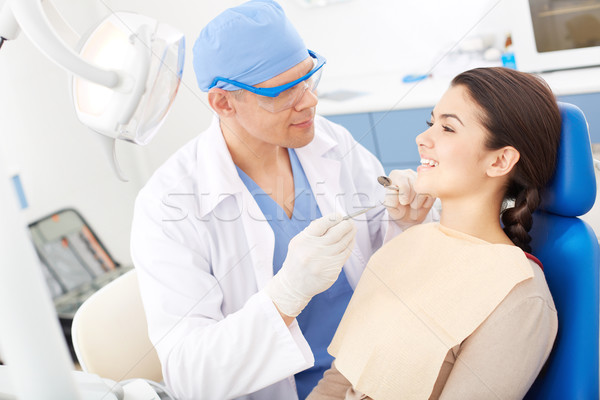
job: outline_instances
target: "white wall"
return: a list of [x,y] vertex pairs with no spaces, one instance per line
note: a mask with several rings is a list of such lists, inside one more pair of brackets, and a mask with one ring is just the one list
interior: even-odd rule
[[[23,35],[14,41],[5,43],[0,53],[0,132],[6,164],[21,175],[30,206],[22,215],[27,223],[60,208],[72,206],[80,210],[115,257],[125,263],[130,261],[128,246],[133,203],[136,194],[151,172],[179,147],[199,133],[209,124],[211,115],[204,96],[197,89],[192,67],[191,47],[202,26],[224,9],[242,3],[234,0],[205,1],[173,0],[166,1],[148,0],[54,0],[56,5],[76,30],[81,32],[92,22],[114,10],[129,10],[155,17],[184,31],[187,41],[186,63],[181,88],[169,117],[154,141],[144,148],[137,148],[125,143],[119,145],[119,153],[126,172],[132,181],[126,184],[115,179],[102,151],[97,147],[95,136],[77,121],[71,106],[66,73],[46,59]],[[398,71],[399,78],[404,73],[430,67],[437,58],[464,36],[485,32],[505,34],[505,11],[501,9],[502,1],[438,0],[405,1],[401,0],[355,0],[322,8],[305,8],[294,0],[281,0],[281,4],[304,38],[307,46],[326,56],[328,61],[325,77],[359,75]]]
[[328,58],[327,73],[336,76],[384,73],[393,71],[418,70],[430,67],[433,61],[458,43],[460,39],[467,35],[500,31],[501,36],[506,29],[501,27],[504,11],[501,7],[494,7],[503,1],[443,0],[398,1],[394,0],[355,0],[320,8],[303,8],[298,6],[296,0],[282,0],[281,4],[285,6],[287,13],[303,36],[308,47],[313,48]]

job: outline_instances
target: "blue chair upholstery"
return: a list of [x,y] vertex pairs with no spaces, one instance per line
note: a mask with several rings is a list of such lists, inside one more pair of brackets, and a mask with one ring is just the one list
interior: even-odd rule
[[557,309],[559,328],[554,348],[547,363],[527,395],[525,399],[553,399],[586,400],[599,398],[599,278],[600,252],[597,238],[590,226],[577,217],[590,210],[596,198],[596,182],[587,123],[581,110],[571,104],[559,103],[562,119],[562,133],[555,175],[542,194],[542,204],[539,211],[535,212],[532,232],[532,253],[543,262],[545,275]]

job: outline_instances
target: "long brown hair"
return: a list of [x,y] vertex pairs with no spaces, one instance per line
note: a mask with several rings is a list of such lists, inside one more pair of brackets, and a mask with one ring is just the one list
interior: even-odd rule
[[540,191],[547,183],[554,173],[561,128],[561,118],[556,99],[546,82],[535,75],[500,67],[471,69],[453,78],[452,86],[461,85],[466,88],[470,96],[482,109],[481,121],[488,132],[486,147],[493,150],[508,146],[514,147],[521,155],[511,174],[506,189],[504,200],[514,200],[514,207],[506,208],[502,211],[502,220],[505,232],[514,243],[525,251],[529,252],[531,239],[528,233],[532,225],[532,213],[540,205]]

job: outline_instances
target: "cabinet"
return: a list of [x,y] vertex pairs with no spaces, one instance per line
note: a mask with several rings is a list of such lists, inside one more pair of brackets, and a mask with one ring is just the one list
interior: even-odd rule
[[420,162],[420,159],[415,141],[416,135],[426,129],[426,123],[430,118],[431,109],[427,108],[404,110],[394,110],[386,112],[380,112],[324,116],[330,120],[343,126],[348,129],[355,139],[375,155],[382,163],[387,174],[394,169],[416,169]]
[[[348,129],[355,139],[375,155],[382,163],[387,174],[393,169],[416,169],[420,162],[415,139],[417,135],[426,129],[426,123],[430,118],[431,108],[417,108],[413,109],[393,110],[382,112],[375,112],[324,116],[330,120],[343,126]],[[576,105],[584,112],[590,128],[590,135],[592,143],[600,143],[600,93],[583,94],[558,96],[558,100]]]

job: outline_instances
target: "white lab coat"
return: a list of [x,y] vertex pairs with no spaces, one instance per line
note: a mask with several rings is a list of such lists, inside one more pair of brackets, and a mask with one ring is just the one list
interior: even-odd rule
[[[313,355],[296,322],[287,327],[269,298],[261,290],[273,275],[274,234],[257,204],[239,177],[215,117],[210,128],[179,150],[157,171],[138,195],[132,228],[131,253],[138,274],[143,302],[147,315],[150,339],[156,347],[161,362],[166,383],[180,399],[297,399],[293,375],[314,365]],[[323,216],[335,211],[346,214],[382,200],[385,192],[375,179],[384,172],[376,158],[356,142],[344,128],[318,116],[315,120],[315,138],[310,144],[296,150]],[[387,213],[381,206],[358,218],[356,246],[344,269],[351,286],[355,287],[368,259],[382,245],[388,226]]]

